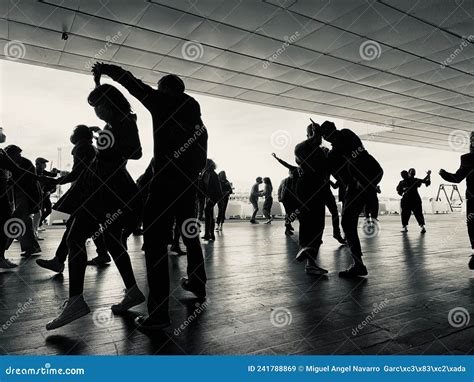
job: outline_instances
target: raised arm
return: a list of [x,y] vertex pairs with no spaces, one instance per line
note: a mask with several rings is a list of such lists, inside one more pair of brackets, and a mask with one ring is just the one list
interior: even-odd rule
[[446,181],[453,183],[459,183],[466,178],[470,170],[463,162],[462,157],[461,159],[461,163],[459,169],[455,172],[457,173],[450,173],[442,169],[439,171],[439,175]]
[[272,153],[272,156],[281,164],[288,169],[292,171],[296,170],[297,168],[297,166],[294,166],[283,160],[278,157],[277,156],[275,153]]
[[101,63],[96,63],[92,70],[96,78],[100,78],[100,75],[106,75],[123,86],[146,107],[150,106],[151,99],[151,95],[154,90],[152,87],[146,84],[132,75],[132,73],[125,70],[119,66]]

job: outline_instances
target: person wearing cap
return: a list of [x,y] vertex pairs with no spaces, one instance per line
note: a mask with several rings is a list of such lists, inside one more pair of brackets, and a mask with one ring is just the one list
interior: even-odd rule
[[470,132],[470,152],[460,156],[460,165],[458,169],[455,173],[450,173],[443,169],[439,169],[439,175],[446,181],[454,183],[459,183],[465,179],[466,179],[466,202],[467,228],[472,250],[468,264],[469,269],[474,270],[474,132]]
[[344,231],[346,240],[351,252],[353,263],[349,269],[339,272],[339,276],[350,278],[368,275],[367,269],[362,260],[363,255],[358,234],[358,219],[368,201],[377,193],[377,188],[383,176],[383,169],[374,157],[368,153],[359,137],[352,131],[348,129],[338,130],[333,122],[325,121],[318,129],[325,140],[332,144],[332,149],[327,153],[332,175],[337,179],[341,178],[347,189],[342,213],[341,224]]
[[[22,223],[22,235],[18,237],[22,251],[21,256],[28,257],[34,254],[41,252],[41,248],[35,237],[33,226],[33,222],[32,215],[40,211],[41,199],[41,191],[39,183],[36,177],[23,176],[21,173],[13,172],[10,180],[12,184],[14,199],[14,210],[11,216],[14,219],[19,219]],[[15,145],[9,145],[4,149],[7,154],[19,168],[32,174],[36,174],[34,165],[31,161],[21,155],[22,151],[21,148]],[[9,237],[6,244],[7,250],[15,238]]]
[[[148,284],[150,292],[148,298],[148,316],[139,316],[135,321],[139,328],[146,330],[157,330],[170,325],[169,312],[169,299],[170,291],[167,246],[175,216],[179,225],[183,229],[197,226],[195,213],[197,184],[199,173],[206,166],[208,133],[201,119],[200,105],[195,99],[186,94],[184,82],[177,75],[165,75],[159,80],[157,89],[153,88],[118,66],[100,63],[96,63],[92,69],[96,83],[100,82],[101,75],[107,75],[123,86],[146,107],[152,116],[153,123],[154,157],[155,175],[151,188],[144,215],[144,237]],[[188,266],[187,271],[188,278],[182,278],[181,285],[184,290],[191,292],[201,299],[205,298],[207,278],[199,235],[183,233],[183,238],[187,251]]]

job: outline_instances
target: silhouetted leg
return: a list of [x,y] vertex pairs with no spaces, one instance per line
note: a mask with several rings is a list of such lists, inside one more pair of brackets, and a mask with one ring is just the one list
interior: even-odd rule
[[333,235],[336,236],[340,236],[341,232],[340,230],[339,219],[339,214],[335,198],[329,188],[325,192],[325,202],[326,206],[331,214],[332,218]]
[[401,216],[402,226],[408,226],[409,221],[411,214],[411,207],[410,202],[402,199],[401,202]]
[[93,225],[89,219],[80,216],[75,218],[71,217],[72,221],[67,238],[67,244],[69,256],[69,296],[71,297],[79,295],[83,293],[85,272],[87,263],[86,241],[93,233]]
[[367,192],[362,192],[358,189],[352,189],[347,192],[345,204],[343,209],[341,222],[349,248],[350,248],[352,256],[356,265],[362,265],[362,253],[361,246],[358,234],[358,220],[360,215],[367,200]]
[[472,199],[466,199],[466,207],[467,223],[468,233],[471,245],[471,247],[474,251],[474,200]]
[[[29,213],[29,200],[25,197],[18,197],[16,201],[16,207],[12,214],[11,218],[16,218],[21,220],[24,224],[24,233],[19,239],[22,251],[28,253],[39,252],[41,249],[39,244],[35,237],[33,230],[33,223],[31,215]],[[13,239],[7,239],[7,248],[12,244]]]
[[121,275],[127,290],[137,284],[136,283],[129,255],[122,243],[122,226],[115,221],[113,224],[107,227],[103,234],[106,247],[109,251]]
[[251,222],[255,222],[256,217],[258,210],[258,201],[253,201],[252,199],[251,203],[253,208],[253,212],[250,220]]
[[422,204],[421,200],[419,201],[415,201],[413,204],[412,209],[415,217],[417,221],[420,226],[424,226],[425,225],[425,221],[422,208]]
[[[94,235],[92,239],[96,247],[96,252],[99,258],[105,259],[108,263],[110,260],[106,243],[104,235],[104,232],[101,232],[100,235]],[[96,228],[98,230],[101,228],[97,225]]]
[[51,201],[49,197],[48,197],[44,199],[43,200],[42,212],[41,217],[40,226],[44,225],[43,224],[52,212],[52,205]]
[[73,217],[70,217],[66,223],[66,228],[59,245],[56,251],[55,256],[61,263],[65,263],[68,255],[68,248],[67,239],[70,229],[71,226],[74,219]]
[[11,211],[9,202],[8,198],[6,194],[0,196],[0,258],[5,258],[5,253],[7,242],[7,237],[5,231],[5,226],[6,222],[10,219],[11,215]]
[[[143,222],[144,226],[144,236],[146,267],[149,292],[147,303],[149,318],[150,321],[161,322],[165,322],[169,320],[169,294],[170,288],[169,284],[168,253],[167,246],[172,230],[174,217],[173,212],[174,198],[180,193],[176,192],[169,196],[170,189],[167,194],[166,190],[158,189],[151,193],[146,203]],[[195,206],[192,206],[192,211],[195,212]]]
[[205,233],[204,237],[208,239],[213,237],[214,235],[215,222],[214,215],[214,209],[215,203],[214,203],[208,199],[206,200],[205,213]]

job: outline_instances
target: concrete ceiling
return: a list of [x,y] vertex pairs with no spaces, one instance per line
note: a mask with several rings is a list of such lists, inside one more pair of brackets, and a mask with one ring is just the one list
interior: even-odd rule
[[[90,65],[96,60],[113,62],[130,69],[136,76],[153,85],[165,73],[177,73],[185,79],[188,90],[205,94],[384,126],[366,138],[376,141],[441,149],[464,150],[474,111],[473,63],[474,23],[474,1],[468,0],[175,0],[0,0],[0,58],[88,74]],[[63,31],[68,32],[68,40],[60,39]]]

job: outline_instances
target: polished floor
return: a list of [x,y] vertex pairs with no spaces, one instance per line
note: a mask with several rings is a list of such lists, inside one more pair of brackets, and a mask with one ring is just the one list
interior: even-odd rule
[[[136,330],[132,324],[135,313],[145,310],[145,303],[126,316],[112,316],[109,306],[120,299],[123,286],[114,264],[101,269],[87,267],[85,295],[93,313],[51,333],[45,330],[45,324],[54,317],[63,300],[67,297],[68,273],[59,276],[38,267],[33,259],[19,259],[19,247],[16,242],[8,253],[11,259],[20,263],[20,267],[11,271],[0,271],[0,353],[5,354],[429,354],[474,354],[474,308],[474,273],[467,268],[469,246],[463,215],[427,215],[427,234],[421,236],[414,224],[407,235],[399,232],[399,216],[382,216],[378,235],[361,233],[369,277],[355,280],[339,279],[337,272],[350,264],[349,256],[331,237],[330,226],[326,231],[320,258],[321,265],[329,270],[328,276],[306,276],[303,265],[294,261],[297,245],[296,239],[283,236],[282,221],[267,225],[252,226],[246,222],[228,222],[214,243],[204,243],[208,276],[208,300],[201,305],[179,286],[179,279],[185,275],[186,258],[172,256],[170,264],[172,275],[171,327],[162,333],[149,337]],[[139,236],[129,239],[130,252],[139,285],[146,291],[144,259]],[[47,229],[42,242],[43,258],[49,258],[54,252],[64,228]],[[91,244],[89,256],[94,256],[94,248]]]

